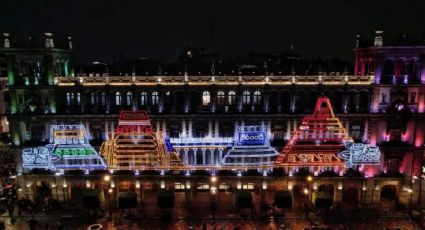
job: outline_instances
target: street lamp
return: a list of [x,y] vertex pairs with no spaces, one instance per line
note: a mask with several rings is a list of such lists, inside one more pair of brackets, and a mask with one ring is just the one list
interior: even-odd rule
[[109,195],[109,217],[112,217],[112,197],[113,189],[111,188],[110,187],[108,191]]
[[363,195],[363,201],[365,205],[366,203],[366,197],[367,187],[365,186],[362,187]]
[[[311,201],[312,199],[312,193],[311,184],[313,183],[311,183],[313,180],[313,178],[311,175],[307,176],[308,186],[307,194],[304,190],[304,192],[306,195],[309,194],[309,202],[313,202]],[[309,192],[310,190],[310,194]]]
[[412,188],[408,188],[410,189],[407,189],[408,193],[410,193],[409,209],[409,215],[412,215],[412,204],[413,196],[413,192]]
[[110,180],[110,175],[105,175],[104,177],[104,181],[107,182],[111,181]]
[[217,177],[215,175],[211,177],[211,182],[215,183],[217,181]]

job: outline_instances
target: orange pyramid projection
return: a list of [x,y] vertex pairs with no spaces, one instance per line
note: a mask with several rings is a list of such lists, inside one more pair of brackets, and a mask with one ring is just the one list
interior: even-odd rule
[[314,113],[303,118],[302,122],[286,146],[282,150],[275,161],[276,166],[298,166],[302,167],[315,166],[344,166],[343,160],[338,157],[338,153],[345,149],[344,144],[345,141],[352,141],[345,130],[338,118],[335,117],[329,98],[325,97],[319,97],[316,103]]

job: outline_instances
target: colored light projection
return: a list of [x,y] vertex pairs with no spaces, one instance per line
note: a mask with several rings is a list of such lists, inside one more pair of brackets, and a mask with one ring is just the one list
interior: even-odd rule
[[89,143],[84,125],[50,125],[50,143],[45,146],[41,146],[34,148],[30,148],[24,149],[22,153],[23,165],[24,168],[32,169],[36,168],[53,170],[60,169],[106,169],[106,165],[103,159]]
[[352,139],[348,135],[338,118],[335,117],[330,101],[327,97],[319,97],[316,104],[314,114],[304,117],[301,124],[287,144],[282,150],[275,162],[276,166],[298,166],[302,167],[315,166],[335,167],[344,166],[344,163],[342,159],[338,157],[338,153],[343,150],[345,142],[352,142]]
[[347,150],[341,151],[338,155],[341,159],[345,160],[345,167],[350,168],[351,168],[356,165],[379,165],[380,163],[380,157],[381,153],[378,146],[371,146],[367,144],[359,143],[345,142],[344,144]]
[[148,115],[145,111],[121,111],[119,118],[119,122],[116,131],[110,136],[108,141],[104,142],[101,147],[101,152],[105,157],[109,166],[115,169],[121,169],[125,170],[134,169],[141,169],[165,167],[172,166],[180,164],[180,160],[170,144],[165,139],[163,133],[153,131]]
[[269,139],[267,135],[267,130],[265,126],[238,126],[235,135],[235,144],[228,152],[224,157],[222,161],[222,165],[226,166],[252,166],[273,165],[274,158],[279,154],[275,149],[270,146]]

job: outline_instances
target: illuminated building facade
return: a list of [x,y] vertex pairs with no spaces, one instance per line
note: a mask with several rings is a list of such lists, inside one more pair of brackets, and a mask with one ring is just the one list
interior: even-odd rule
[[[221,70],[213,61],[210,73],[195,73],[181,65],[180,72],[168,73],[166,69],[148,73],[131,68],[116,75],[106,72],[75,73],[71,39],[66,39],[66,48],[55,46],[52,34],[46,33],[44,47],[14,47],[13,37],[4,35],[0,54],[7,62],[5,73],[9,86],[7,110],[11,141],[18,152],[30,146],[38,146],[47,142],[52,134],[50,126],[56,124],[84,124],[89,142],[96,147],[101,147],[107,164],[130,169],[134,167],[131,162],[139,162],[137,167],[150,164],[156,165],[161,164],[160,155],[156,158],[137,161],[129,161],[134,155],[129,155],[125,145],[133,144],[142,151],[151,151],[158,142],[166,149],[169,140],[182,163],[188,165],[217,166],[225,153],[232,149],[238,127],[261,126],[272,145],[277,150],[292,143],[295,135],[302,134],[303,121],[313,114],[318,97],[325,96],[332,105],[334,114],[329,110],[316,116],[328,115],[326,125],[334,125],[338,133],[338,149],[332,149],[334,155],[345,149],[342,141],[352,138],[356,143],[361,142],[379,147],[382,153],[379,165],[361,169],[365,176],[378,178],[373,182],[360,180],[346,184],[343,177],[336,183],[338,198],[353,183],[362,191],[376,191],[391,183],[378,177],[383,174],[394,175],[401,173],[419,177],[424,150],[425,108],[425,46],[400,44],[384,46],[382,33],[376,32],[374,44],[366,45],[359,38],[356,43],[354,73],[322,72],[302,74],[293,70],[284,75],[269,62],[254,65],[255,71],[246,72],[252,65],[242,66],[236,71]],[[151,122],[142,124],[120,119],[119,115],[122,110],[144,110],[150,114]],[[195,181],[161,182],[161,187],[174,186],[190,190]],[[296,178],[274,186],[284,187],[290,190],[296,185]],[[237,188],[250,188],[256,186],[237,181],[227,182]],[[391,181],[403,195],[401,179]],[[333,166],[344,167],[344,161],[339,161]],[[276,163],[286,165],[280,155]],[[377,193],[372,193],[371,197],[364,198],[373,201]],[[122,161],[117,158],[117,151],[124,156]],[[137,180],[140,188],[140,179],[125,178],[129,181]],[[289,145],[280,152],[286,154]],[[94,179],[87,187],[93,187]],[[154,156],[158,149],[148,156]]]
[[[140,75],[133,71],[121,76],[113,76],[106,73],[76,74],[74,70],[71,39],[66,39],[65,49],[55,46],[52,34],[46,32],[44,48],[22,48],[14,47],[13,39],[8,35],[3,38],[3,47],[0,52],[7,61],[8,96],[9,100],[8,107],[12,141],[17,147],[48,141],[50,124],[61,122],[81,123],[85,125],[91,143],[98,146],[114,132],[119,111],[123,109],[143,109],[151,114],[153,130],[166,132],[172,142],[176,143],[186,138],[196,141],[208,139],[214,143],[233,137],[237,126],[261,125],[267,127],[267,133],[273,144],[279,147],[289,140],[304,116],[312,112],[318,96],[323,95],[329,98],[336,114],[348,134],[355,140],[380,146],[385,156],[380,171],[385,172],[400,172],[418,175],[423,151],[424,121],[422,117],[425,109],[424,86],[425,66],[423,58],[424,46],[386,46],[380,43],[383,34],[375,34],[376,44],[363,48],[362,40],[358,39],[355,50],[355,75],[336,73],[319,73],[315,75],[279,75],[264,68],[256,74],[224,73],[214,68],[209,75],[190,75],[187,71],[180,74]],[[187,160],[197,164],[214,164],[222,146],[210,145],[213,147],[197,146],[195,156],[188,155]],[[177,151],[193,152],[194,147],[176,145]]]

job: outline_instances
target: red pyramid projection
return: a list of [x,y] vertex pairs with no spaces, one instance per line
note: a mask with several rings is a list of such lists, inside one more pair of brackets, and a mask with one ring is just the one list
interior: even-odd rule
[[348,135],[338,118],[335,117],[329,98],[325,97],[319,97],[316,103],[314,113],[303,118],[302,122],[286,146],[282,150],[275,161],[276,166],[332,166],[344,166],[343,160],[338,157],[338,153],[344,149],[344,141],[353,141]]

